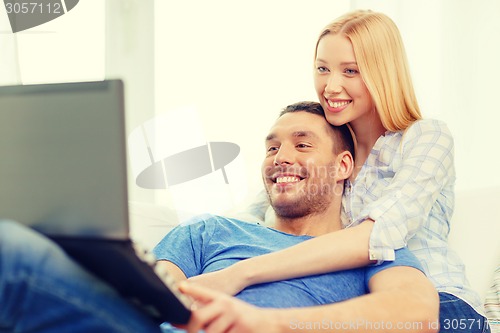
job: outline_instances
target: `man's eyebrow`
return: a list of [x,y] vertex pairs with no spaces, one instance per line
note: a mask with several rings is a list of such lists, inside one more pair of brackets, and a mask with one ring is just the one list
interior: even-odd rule
[[[312,138],[319,139],[319,137],[315,132],[311,131],[303,130],[305,131],[296,131],[291,133],[291,136],[296,137],[308,137]],[[272,133],[271,133],[266,136],[266,140],[264,141],[268,142],[274,140],[277,136],[276,134]]]
[[292,133],[293,138],[294,137],[304,137],[319,138],[319,136],[315,133],[312,131],[296,131]]
[[272,133],[271,133],[267,135],[265,140],[266,142],[271,141],[274,139],[275,139],[276,135]]

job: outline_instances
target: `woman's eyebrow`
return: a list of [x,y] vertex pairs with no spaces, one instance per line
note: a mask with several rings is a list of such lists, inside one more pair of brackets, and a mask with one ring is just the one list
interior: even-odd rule
[[348,65],[353,65],[357,66],[357,62],[353,61],[349,61],[347,62],[341,62],[341,65],[345,66]]
[[[352,60],[348,61],[343,61],[339,64],[342,65],[356,65],[357,67],[357,62],[355,60]],[[316,58],[315,61],[318,62],[323,63],[327,63],[327,61],[321,58]]]

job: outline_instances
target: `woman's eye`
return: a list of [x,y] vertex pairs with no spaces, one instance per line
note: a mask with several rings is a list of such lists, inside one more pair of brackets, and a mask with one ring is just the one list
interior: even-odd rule
[[344,72],[349,75],[355,75],[359,73],[360,72],[354,69],[345,69],[345,71]]
[[317,70],[319,73],[323,73],[328,72],[328,69],[327,68],[323,66],[319,66],[318,68],[317,66]]

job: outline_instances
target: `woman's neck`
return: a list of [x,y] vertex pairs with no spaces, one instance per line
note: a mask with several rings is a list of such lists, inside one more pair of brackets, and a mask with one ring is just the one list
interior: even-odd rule
[[379,137],[385,134],[386,130],[383,125],[377,113],[373,113],[370,117],[366,117],[354,120],[350,124],[354,132],[356,141],[355,158],[355,166],[351,177],[351,181],[354,181],[358,173],[361,169],[372,149]]

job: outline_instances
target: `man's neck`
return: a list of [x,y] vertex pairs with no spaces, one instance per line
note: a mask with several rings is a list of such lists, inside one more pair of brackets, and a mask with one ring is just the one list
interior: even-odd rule
[[299,236],[301,235],[318,236],[331,232],[339,230],[342,228],[340,217],[341,200],[334,200],[327,210],[318,214],[311,214],[303,217],[290,219],[291,218],[284,218],[276,215],[275,223],[270,227],[283,232]]

